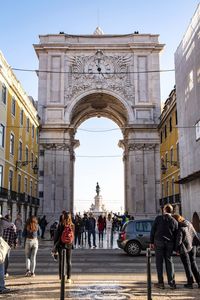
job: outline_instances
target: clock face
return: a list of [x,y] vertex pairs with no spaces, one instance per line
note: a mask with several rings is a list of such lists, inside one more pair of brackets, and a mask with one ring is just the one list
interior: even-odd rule
[[113,76],[114,70],[113,64],[109,61],[105,59],[96,59],[88,63],[86,70],[86,72],[90,74],[96,76],[100,76],[100,75],[105,78],[109,78]]

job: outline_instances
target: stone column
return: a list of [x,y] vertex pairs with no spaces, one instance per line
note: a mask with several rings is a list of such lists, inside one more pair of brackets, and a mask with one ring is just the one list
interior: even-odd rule
[[45,149],[44,154],[44,198],[42,204],[42,214],[47,216],[48,221],[49,220],[54,217],[58,218],[63,210],[69,211],[73,211],[74,179],[74,162],[75,158],[74,153],[74,148],[78,145],[78,141],[72,138],[61,143],[57,143],[42,145]]
[[8,210],[8,208],[7,201],[5,201],[3,202],[2,215],[5,216],[7,214]]
[[17,204],[18,203],[14,202],[12,208],[12,214],[11,219],[12,217],[12,222],[14,222],[17,216]]
[[25,223],[24,209],[24,204],[21,204],[21,216],[23,224]]

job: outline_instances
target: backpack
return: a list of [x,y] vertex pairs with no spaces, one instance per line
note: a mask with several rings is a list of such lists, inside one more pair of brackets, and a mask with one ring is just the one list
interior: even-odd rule
[[70,225],[66,225],[64,228],[63,232],[62,230],[61,238],[61,242],[64,244],[72,244],[74,239],[74,233],[72,227]]

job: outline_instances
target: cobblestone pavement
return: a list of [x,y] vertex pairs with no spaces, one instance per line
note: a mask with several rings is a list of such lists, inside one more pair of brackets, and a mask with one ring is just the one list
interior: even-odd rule
[[[65,284],[65,299],[73,300],[82,299],[87,300],[91,299],[96,300],[140,300],[147,299],[147,291],[146,282],[139,279],[138,281],[120,280],[115,281],[103,279],[103,275],[99,280],[86,279],[79,280],[75,278],[71,284]],[[56,276],[38,276],[34,278],[14,277],[7,279],[7,287],[13,289],[11,293],[4,295],[0,295],[0,299],[14,299],[18,300],[45,299],[53,300],[54,299],[60,299],[60,283]],[[152,288],[152,300],[194,300],[200,300],[200,290],[196,287],[192,290],[187,290],[183,288],[183,282],[178,281],[177,290],[171,290],[166,286],[166,290],[159,290]]]

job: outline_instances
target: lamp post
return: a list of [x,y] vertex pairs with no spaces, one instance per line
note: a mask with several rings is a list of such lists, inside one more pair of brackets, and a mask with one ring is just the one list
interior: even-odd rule
[[37,161],[33,162],[35,161],[16,161],[16,171],[18,168],[22,168],[20,167],[26,166],[30,163],[34,164],[32,167],[34,174],[37,174],[38,172],[38,168]]

